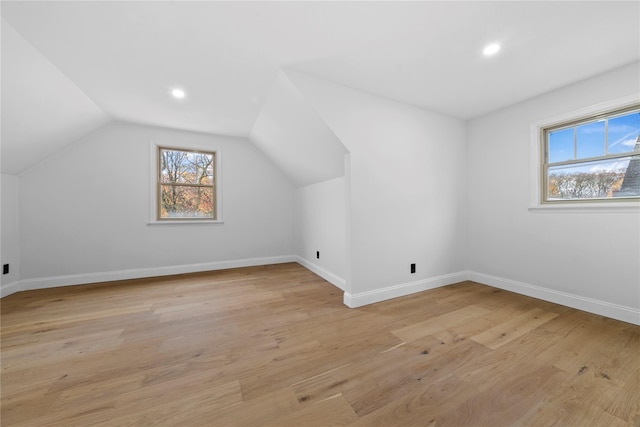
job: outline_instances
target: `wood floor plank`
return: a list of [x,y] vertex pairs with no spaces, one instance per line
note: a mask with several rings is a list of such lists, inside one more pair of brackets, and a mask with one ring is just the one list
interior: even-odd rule
[[215,419],[215,425],[231,427],[243,427],[262,426],[268,423],[272,423],[300,410],[301,406],[297,398],[290,387],[285,387],[254,399],[244,399],[241,404],[229,407],[222,410],[217,413]]
[[353,427],[420,426],[437,426],[436,419],[442,416],[457,406],[459,402],[470,398],[479,392],[473,386],[457,378],[454,374],[448,374],[437,381],[425,382],[422,386],[383,406],[361,417],[357,422],[352,424]]
[[471,282],[464,282],[355,309],[344,307],[341,291],[299,265],[293,263],[21,292],[0,300],[0,420],[3,426],[244,426],[460,426],[640,426],[640,327]]
[[556,368],[549,366],[545,366],[530,372],[519,375],[495,385],[484,392],[476,395],[454,408],[442,417],[435,420],[438,427],[453,426],[508,426],[514,424],[528,412],[531,406],[535,404],[548,393],[558,386],[563,380],[564,373]]
[[540,326],[559,315],[553,312],[546,312],[540,308],[535,308],[527,312],[513,318],[492,328],[471,337],[471,339],[492,349],[495,349],[512,341],[535,329]]
[[452,327],[469,322],[469,321],[489,313],[489,310],[483,308],[475,305],[471,305],[455,311],[420,322],[398,329],[392,331],[392,333],[401,339],[406,342],[421,338],[428,335],[431,335],[448,327]]
[[514,426],[530,427],[545,426],[587,426],[628,427],[637,425],[635,424],[630,424],[623,420],[607,413],[596,406],[584,405],[574,402],[567,401],[563,402],[547,402],[541,405],[529,414],[527,414],[520,420],[514,423]]
[[471,356],[479,346],[471,341],[458,341],[434,347],[443,351],[439,354],[432,346],[428,351],[423,350],[424,344],[412,349],[408,344],[407,349],[408,354],[412,356],[405,361],[400,359],[397,363],[391,363],[383,369],[379,367],[375,370],[374,374],[367,377],[363,383],[368,386],[363,389],[351,388],[343,392],[359,415],[365,415],[380,407],[391,403],[405,394],[421,388],[423,384],[436,382],[450,374],[452,367]]
[[263,424],[266,427],[275,427],[298,426],[313,427],[336,426],[348,426],[357,420],[358,416],[345,398],[341,394],[337,394],[314,404],[306,406],[298,411],[277,419],[271,423]]
[[[160,425],[203,425],[216,419],[219,412],[227,408],[239,405],[242,401],[242,396],[239,381],[235,380],[218,386],[211,386],[194,378],[194,381],[187,381],[177,380],[163,385],[165,390],[169,388],[174,392],[169,396],[164,395],[157,397],[157,389],[143,396],[139,393],[128,393],[123,395],[116,401],[115,410],[122,414],[111,419],[108,423],[115,425],[155,426]],[[184,393],[185,387],[190,389],[188,394]]]

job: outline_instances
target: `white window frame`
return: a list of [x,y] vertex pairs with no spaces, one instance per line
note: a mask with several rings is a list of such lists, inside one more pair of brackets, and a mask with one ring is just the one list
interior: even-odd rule
[[[166,142],[150,141],[149,148],[149,216],[148,225],[166,225],[223,224],[223,206],[222,161],[222,150],[218,147],[207,146],[200,144],[187,144],[179,142],[170,141]],[[215,194],[216,198],[215,205],[216,212],[215,219],[205,219],[195,218],[171,220],[166,219],[158,220],[158,211],[159,207],[158,198],[158,178],[159,156],[160,148],[168,148],[187,151],[215,152]]]
[[531,124],[530,129],[530,202],[529,211],[534,212],[640,212],[640,201],[625,199],[621,200],[601,199],[573,200],[545,202],[543,185],[544,181],[543,170],[543,165],[545,158],[545,147],[542,140],[544,129],[585,117],[601,114],[610,111],[627,108],[637,105],[640,100],[640,93],[604,102],[544,119]]

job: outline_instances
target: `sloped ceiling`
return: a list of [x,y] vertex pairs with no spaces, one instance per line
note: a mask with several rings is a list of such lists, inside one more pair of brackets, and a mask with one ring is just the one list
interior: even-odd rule
[[[156,2],[132,1],[115,2],[3,1],[0,5],[3,19],[12,27],[6,44],[3,24],[2,81],[3,130],[2,171],[14,173],[37,161],[38,153],[53,152],[88,129],[97,127],[108,118],[186,130],[244,136],[249,136],[281,69],[295,70],[374,94],[464,119],[475,117],[640,59],[640,3],[620,1],[444,2],[186,2],[178,1]],[[494,41],[502,42],[502,51],[494,58],[483,58],[480,52],[484,44]],[[178,102],[167,95],[174,85],[186,89],[187,98]],[[14,65],[13,57],[31,56],[30,65]],[[56,133],[54,125],[67,130]]]
[[8,25],[2,21],[2,73],[1,77],[2,85],[2,154],[1,169],[3,173],[16,174],[35,164],[70,143],[82,137],[110,121],[109,117],[71,81]]
[[250,134],[251,140],[286,173],[296,186],[303,186],[323,181],[344,175],[344,156],[347,150],[322,119],[310,106],[284,72],[279,72],[271,91],[267,98]]

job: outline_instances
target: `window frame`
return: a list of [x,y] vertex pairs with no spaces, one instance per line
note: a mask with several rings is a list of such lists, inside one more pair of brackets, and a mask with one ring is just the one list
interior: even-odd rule
[[[618,117],[635,111],[640,113],[640,103],[623,108],[605,111],[585,117],[581,117],[571,121],[545,127],[541,129],[540,141],[543,152],[543,161],[541,162],[542,172],[542,186],[541,190],[542,198],[541,203],[590,202],[617,202],[640,199],[640,196],[611,198],[599,197],[580,199],[549,199],[548,195],[549,175],[548,177],[549,168],[559,166],[581,165],[604,160],[614,160],[638,155],[635,151],[611,154],[607,154],[608,148],[608,142],[606,137],[606,133],[608,129],[608,120],[612,118]],[[604,119],[607,120],[605,127],[605,154],[598,156],[581,158],[577,158],[550,163],[549,161],[549,136],[551,132],[567,129],[575,129],[581,125],[587,125],[600,122]],[[577,157],[577,142],[574,135],[574,157]]]
[[[635,109],[640,107],[640,93],[638,93],[565,113],[530,124],[530,132],[531,162],[530,211],[583,212],[640,212],[640,198],[636,197],[576,199],[547,200],[547,170],[549,166],[547,159],[547,131],[571,127],[581,123],[587,123]],[[604,156],[575,160],[572,164],[627,157],[635,152],[621,153],[608,156],[605,152]],[[565,162],[556,162],[551,165],[554,165]]]
[[[205,146],[200,144],[166,143],[159,143],[155,141],[150,141],[150,151],[149,208],[149,214],[148,225],[177,225],[200,224],[223,224],[222,213],[222,151],[219,147]],[[179,218],[160,218],[161,202],[161,185],[163,185],[160,180],[160,153],[162,149],[169,150],[210,154],[214,154],[214,181],[213,186],[214,208],[214,218],[191,217]],[[185,186],[192,186],[190,183]]]

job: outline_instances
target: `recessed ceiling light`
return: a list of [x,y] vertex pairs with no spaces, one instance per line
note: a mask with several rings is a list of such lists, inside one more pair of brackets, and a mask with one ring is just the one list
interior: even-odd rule
[[483,54],[486,56],[492,56],[499,52],[501,47],[498,43],[494,43],[487,45],[483,50]]
[[171,90],[171,94],[174,98],[178,99],[182,99],[186,97],[186,94],[184,90],[179,88],[175,88]]

